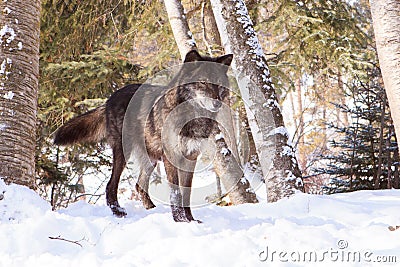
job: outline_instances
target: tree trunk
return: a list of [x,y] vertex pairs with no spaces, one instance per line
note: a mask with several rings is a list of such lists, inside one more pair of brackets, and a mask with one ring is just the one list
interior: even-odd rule
[[191,32],[188,25],[182,4],[180,0],[164,0],[164,2],[174,37],[181,55],[183,61],[188,52],[194,49],[198,50],[197,49],[195,41]]
[[399,158],[399,150],[397,146],[394,152],[394,162],[396,163],[394,173],[394,182],[393,182],[395,190],[396,189],[400,189],[400,181],[399,168],[399,164],[398,164],[400,159]]
[[[374,182],[374,188],[375,190],[380,188],[381,182],[381,177],[383,170],[382,171],[383,165],[383,160],[384,156],[383,153],[384,149],[384,145],[388,145],[384,143],[384,135],[386,108],[387,103],[386,102],[386,97],[384,93],[383,95],[383,101],[381,104],[381,113],[379,135],[378,159],[376,175]],[[388,176],[388,184],[390,179]],[[389,163],[388,166],[390,166]]]
[[[218,138],[216,141],[216,148],[217,153],[214,162],[214,167],[216,172],[221,179],[223,184],[225,188],[229,189],[229,198],[231,202],[235,204],[250,203],[257,203],[258,201],[255,193],[250,184],[246,178],[244,178],[244,174],[238,159],[234,157],[229,149],[226,144],[224,138]],[[242,177],[242,180],[237,178]]]
[[234,54],[233,67],[245,105],[262,170],[267,186],[268,201],[272,202],[292,194],[297,190],[303,191],[303,184],[301,175],[292,145],[288,143],[288,133],[285,127],[275,91],[271,81],[268,67],[261,47],[259,43],[246,7],[242,0],[211,0],[214,15],[216,19],[222,42],[226,52]]
[[395,128],[395,132],[398,140],[400,140],[400,76],[400,0],[370,0],[371,11],[373,20],[373,24],[379,61],[384,83]]
[[301,82],[301,78],[298,78],[296,82],[297,103],[298,105],[298,114],[299,122],[297,131],[298,139],[299,162],[301,170],[304,174],[306,170],[307,162],[307,158],[305,152],[305,147],[304,126],[304,116],[302,93]]
[[214,15],[211,8],[211,3],[208,1],[204,1],[201,5],[201,10],[202,30],[203,40],[207,49],[209,54],[211,55],[215,52],[215,48],[220,48],[221,46],[221,42],[218,30],[214,16]]
[[7,183],[16,183],[35,188],[35,166],[34,162],[35,156],[37,96],[39,71],[40,0],[9,0],[0,2],[0,9],[2,13],[0,17],[0,96],[0,175]]
[[[345,106],[346,104],[346,94],[342,77],[341,71],[339,68],[338,73],[338,84],[339,94],[338,99],[340,99],[340,105]],[[340,114],[341,113],[343,118],[342,122],[343,126],[348,127],[349,125],[348,113],[341,110]]]
[[[258,202],[256,196],[249,183],[246,179],[241,168],[239,158],[234,156],[237,149],[229,149],[224,138],[218,140],[220,141],[215,140],[216,146],[225,149],[230,152],[225,154],[224,157],[220,156],[218,151],[214,161],[214,167],[217,175],[217,179],[221,179],[225,187],[229,192],[230,199],[232,204],[253,203]],[[192,36],[186,19],[183,13],[183,8],[181,2],[178,0],[164,0],[172,28],[177,27],[173,32],[179,50],[182,58],[184,59],[186,55],[190,50],[197,49],[196,43]],[[235,146],[235,142],[231,142],[231,146]],[[229,104],[229,100],[227,99],[225,104]],[[247,181],[242,183],[238,181]],[[185,45],[190,43],[190,46]],[[233,124],[232,126],[232,132],[233,130]],[[235,153],[231,153],[232,150]],[[233,184],[237,184],[234,187]]]

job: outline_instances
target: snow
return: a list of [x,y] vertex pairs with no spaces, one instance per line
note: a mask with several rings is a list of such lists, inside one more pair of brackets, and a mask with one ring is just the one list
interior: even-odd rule
[[222,154],[225,156],[229,154],[230,153],[229,149],[225,148],[226,147],[223,147],[220,152]]
[[6,124],[4,123],[0,123],[0,131],[4,131],[5,130],[8,128]]
[[280,106],[276,99],[269,99],[266,101],[267,102],[263,104],[263,107],[265,108],[269,107],[267,108],[275,107],[279,109],[280,111]]
[[186,41],[189,46],[194,47],[196,46],[196,43],[194,39],[193,35],[191,31],[189,31],[188,30],[187,35],[190,39],[189,39]]
[[6,7],[3,9],[3,13],[7,15],[11,13],[12,12],[10,8]]
[[224,139],[224,134],[221,132],[215,135],[215,140],[217,141],[223,139]]
[[289,138],[289,134],[286,127],[282,126],[280,126],[272,130],[268,133],[268,136],[273,135],[279,134],[285,136]]
[[91,205],[82,201],[75,203],[60,211],[51,211],[50,205],[39,197],[33,190],[17,185],[5,185],[0,179],[0,266],[204,266],[307,266],[359,266],[389,266],[387,265],[373,265],[375,260],[392,260],[400,261],[400,231],[389,231],[388,226],[400,225],[400,190],[364,191],[327,196],[317,195],[297,194],[290,198],[281,200],[276,203],[267,203],[262,200],[257,204],[247,204],[238,206],[222,207],[211,205],[193,210],[194,216],[202,220],[203,224],[193,223],[175,223],[172,218],[169,207],[161,205],[147,212],[138,202],[123,203],[128,213],[127,218],[114,218],[106,205]]
[[8,92],[3,95],[3,98],[10,100],[13,99],[14,95],[15,94],[11,91]]
[[5,34],[9,35],[6,40],[6,43],[9,44],[15,39],[16,35],[14,29],[8,26],[9,25],[5,25],[1,28],[0,33],[0,44],[4,43],[3,42],[3,37],[7,35]]
[[[8,58],[7,58],[3,60],[0,66],[0,74],[5,74],[5,79],[9,79],[8,78],[7,76],[12,72],[7,71],[7,67],[10,68],[12,64],[12,59]],[[1,87],[5,86],[2,83]]]
[[0,74],[5,74],[6,72],[6,60],[3,60],[3,61],[0,66]]
[[[264,61],[259,60],[265,55],[256,35],[253,24],[245,4],[243,0],[238,0],[235,5],[237,17],[237,21],[242,24],[244,31],[247,36],[246,44],[248,44],[250,48],[250,53],[258,57],[255,60],[257,66],[263,69],[268,69]],[[263,78],[268,81],[269,72],[267,72]]]
[[286,145],[282,147],[284,148],[283,149],[281,153],[282,156],[289,156],[294,158],[295,157],[294,152],[292,148],[293,147],[291,147],[287,145]]

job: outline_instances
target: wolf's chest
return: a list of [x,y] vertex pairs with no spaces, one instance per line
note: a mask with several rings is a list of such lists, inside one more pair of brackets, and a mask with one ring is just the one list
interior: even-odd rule
[[182,137],[180,143],[180,150],[183,154],[188,155],[193,154],[191,153],[199,152],[201,147],[201,140],[200,138],[196,138]]

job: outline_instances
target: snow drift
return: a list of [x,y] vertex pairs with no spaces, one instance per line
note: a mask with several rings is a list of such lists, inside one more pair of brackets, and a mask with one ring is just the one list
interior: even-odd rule
[[400,231],[389,231],[387,226],[400,224],[400,190],[370,191],[357,192],[328,196],[297,194],[290,198],[274,203],[249,204],[231,207],[207,206],[193,210],[195,217],[203,220],[204,224],[190,223],[176,223],[172,220],[169,206],[160,206],[147,212],[138,201],[124,203],[129,215],[123,219],[113,217],[108,207],[104,205],[91,205],[82,201],[73,204],[66,209],[54,212],[49,205],[30,189],[16,185],[6,186],[0,179],[0,266],[193,266],[331,266],[396,266],[400,260]]

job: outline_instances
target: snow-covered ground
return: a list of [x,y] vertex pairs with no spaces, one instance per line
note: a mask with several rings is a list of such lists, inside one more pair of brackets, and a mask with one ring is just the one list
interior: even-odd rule
[[[400,225],[400,190],[367,191],[329,196],[299,194],[272,204],[266,202],[230,207],[204,206],[193,210],[196,218],[202,220],[203,224],[173,222],[169,208],[161,205],[150,211],[144,210],[138,202],[123,203],[128,212],[127,218],[114,218],[106,205],[101,204],[91,205],[84,202],[75,203],[66,209],[54,212],[49,205],[34,192],[24,187],[16,185],[6,186],[0,179],[0,266],[111,266],[115,267],[130,266],[342,266],[400,266],[400,229],[396,231],[388,231],[388,225]],[[376,261],[396,261],[396,263],[380,263]]]

